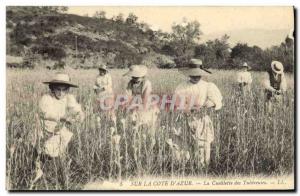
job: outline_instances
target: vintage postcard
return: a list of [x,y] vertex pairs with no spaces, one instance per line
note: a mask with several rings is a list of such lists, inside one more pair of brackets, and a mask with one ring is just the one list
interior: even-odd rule
[[53,6],[6,6],[6,189],[10,191],[39,190],[109,190],[113,191],[142,190],[154,191],[169,190],[226,190],[295,190],[295,118],[295,63],[294,6],[233,7],[135,6],[95,6],[91,7]]

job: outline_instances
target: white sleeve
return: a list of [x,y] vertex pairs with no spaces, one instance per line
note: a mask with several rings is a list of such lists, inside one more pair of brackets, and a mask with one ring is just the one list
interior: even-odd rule
[[178,107],[182,104],[180,103],[184,100],[182,100],[183,96],[185,96],[184,91],[183,93],[184,89],[182,84],[179,84],[176,88],[173,96],[174,96],[176,101],[175,102],[175,106]]
[[287,89],[287,83],[285,75],[283,73],[282,78],[281,85],[281,89],[284,93]]
[[143,87],[142,91],[142,95],[143,103],[146,103],[144,104],[148,103],[148,99],[152,92],[152,86],[150,81],[148,80],[146,80]]
[[238,71],[237,77],[237,81],[238,83],[242,83],[243,82],[242,79],[242,74],[239,72]]
[[142,90],[143,94],[144,95],[148,96],[149,95],[152,93],[152,85],[150,81],[148,80],[146,80]]
[[130,97],[131,95],[132,97],[132,88],[131,90],[130,83],[131,83],[130,81],[127,85],[125,92],[126,95]]
[[67,108],[70,113],[76,115],[75,118],[78,120],[83,121],[84,117],[84,113],[83,112],[80,104],[78,103],[77,102],[74,96],[70,94],[67,97]]
[[39,109],[42,114],[44,119],[47,120],[58,121],[59,119],[59,115],[58,117],[55,111],[54,112],[53,106],[51,102],[52,97],[51,99],[50,95],[46,95],[42,96],[42,97],[39,102]]
[[110,74],[109,73],[107,80],[107,88],[105,89],[109,90],[112,90],[112,78]]
[[49,105],[49,100],[47,95],[46,95],[42,96],[42,97],[39,102],[39,108],[41,112],[46,113],[49,108],[50,108]]
[[95,85],[99,87],[101,86],[101,78],[99,76],[96,78]]
[[252,77],[251,73],[247,73],[249,74],[248,77],[248,84],[251,84],[252,82]]
[[221,93],[217,86],[213,83],[208,83],[207,94],[208,92],[207,96],[208,94],[208,99],[206,105],[210,103],[208,102],[212,102],[215,106],[215,110],[218,110],[222,108],[222,100],[223,98]]
[[178,86],[177,86],[174,93],[175,95],[179,95],[181,92],[180,93],[181,89],[181,85],[180,85]]

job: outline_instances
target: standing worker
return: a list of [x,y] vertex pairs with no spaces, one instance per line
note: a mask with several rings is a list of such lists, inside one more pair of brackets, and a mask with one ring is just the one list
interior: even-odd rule
[[251,73],[248,71],[249,69],[248,63],[244,62],[241,67],[241,69],[238,73],[237,76],[237,80],[239,87],[240,92],[244,95],[247,94],[249,94],[251,91],[252,78]]
[[112,84],[112,78],[108,70],[106,65],[102,64],[98,67],[99,74],[96,79],[96,81],[94,87],[95,93],[100,96],[105,94],[108,93],[113,93]]
[[[212,108],[216,111],[222,109],[222,96],[220,91],[217,86],[213,83],[204,81],[201,77],[208,75],[209,71],[202,68],[202,60],[198,59],[192,59],[188,65],[188,69],[183,70],[183,72],[188,78],[188,80],[182,83],[176,88],[175,93],[176,97],[180,99],[176,103],[176,108],[180,105],[185,105],[185,109],[187,116],[188,124],[188,128],[194,139],[194,145],[196,150],[194,155],[202,167],[206,165],[207,166],[210,162],[211,144],[214,139],[214,131],[213,124],[209,116],[206,112],[206,108]],[[180,103],[184,100],[185,104]]]
[[272,61],[270,70],[268,71],[263,83],[265,89],[266,101],[266,108],[268,112],[272,112],[273,104],[282,104],[284,100],[284,95],[287,89],[287,84],[286,79],[284,73],[284,68],[282,63],[278,61]]
[[32,185],[43,175],[43,168],[46,163],[50,161],[55,163],[59,177],[58,181],[61,183],[61,187],[65,185],[65,181],[63,173],[63,162],[66,158],[67,148],[72,138],[73,134],[69,129],[69,125],[82,122],[84,118],[84,114],[79,103],[78,103],[73,95],[68,92],[71,87],[78,88],[78,86],[70,82],[70,78],[68,74],[61,73],[57,73],[51,81],[43,82],[43,83],[48,85],[50,92],[42,96],[39,102],[39,109],[40,111],[38,120],[41,121],[41,128],[37,129],[36,130],[32,139],[32,143],[36,150],[36,178],[33,180]]
[[99,103],[100,105],[100,109],[101,109],[101,105],[105,105],[103,106],[110,108],[108,107],[112,108],[107,110],[109,111],[100,110],[103,112],[107,113],[109,118],[114,124],[115,126],[116,122],[116,119],[115,114],[113,110],[112,106],[114,102],[113,100],[114,98],[112,84],[112,78],[106,65],[102,64],[98,67],[99,74],[96,79],[95,84],[93,88],[97,96],[98,105]]

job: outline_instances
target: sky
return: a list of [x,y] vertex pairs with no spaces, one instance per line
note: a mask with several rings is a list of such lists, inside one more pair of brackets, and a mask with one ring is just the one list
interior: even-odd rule
[[170,31],[173,22],[180,22],[184,17],[190,20],[197,20],[200,22],[202,31],[207,34],[217,32],[248,28],[259,29],[289,29],[293,28],[293,7],[182,7],[184,6],[176,7],[102,7],[95,6],[90,7],[69,7],[68,13],[71,13],[81,15],[89,14],[90,17],[97,11],[101,10],[105,11],[108,18],[109,18],[122,12],[126,17],[131,11],[139,17],[139,22],[143,21],[149,24],[155,28],[159,28],[165,31]]
[[[292,31],[294,22],[293,7],[289,6],[281,7],[277,6],[259,7],[190,7],[179,6],[165,7],[138,7],[120,6],[110,7],[104,6],[100,7],[96,6],[91,7],[87,6],[82,7],[69,7],[68,13],[93,16],[96,11],[102,10],[106,12],[106,17],[110,18],[119,14],[119,13],[123,13],[125,18],[131,12],[138,16],[138,21],[147,23],[155,30],[161,29],[161,30],[169,32],[171,31],[171,27],[174,22],[179,23],[185,18],[189,21],[196,20],[201,24],[200,28],[203,33],[203,37],[209,36],[209,38],[213,38],[225,33],[237,31],[243,34],[243,30],[249,29],[263,31],[256,34],[258,35],[263,34],[256,39],[252,37],[252,34],[246,35],[247,33],[241,37],[237,33],[233,34],[232,40],[238,40],[242,42],[247,42],[247,40],[254,40],[253,44],[259,44],[264,47],[267,45],[277,44],[282,41],[282,29],[286,32]],[[276,34],[279,29],[281,33],[279,36],[270,35],[275,38],[270,42],[264,43],[265,37],[269,37],[270,32]]]

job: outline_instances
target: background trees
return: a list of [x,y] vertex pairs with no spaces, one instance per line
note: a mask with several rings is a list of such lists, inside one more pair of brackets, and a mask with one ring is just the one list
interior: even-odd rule
[[193,21],[189,22],[185,20],[182,23],[178,24],[174,24],[172,27],[172,32],[170,35],[170,41],[169,45],[171,48],[170,52],[173,53],[175,62],[178,67],[182,67],[186,65],[189,59],[193,57],[194,55],[194,49],[197,43],[200,39],[200,35],[203,33],[200,30],[200,23],[197,21]]
[[219,68],[225,67],[227,66],[227,62],[230,56],[230,47],[228,42],[229,36],[225,34],[225,35],[220,38],[221,39],[210,40],[203,44],[198,44],[200,45],[195,46],[195,57],[203,60],[204,64],[206,67]]

